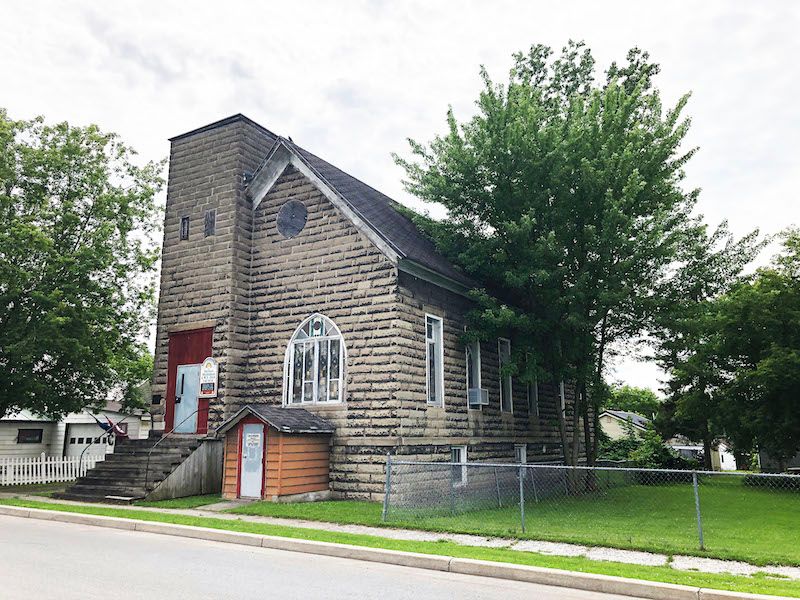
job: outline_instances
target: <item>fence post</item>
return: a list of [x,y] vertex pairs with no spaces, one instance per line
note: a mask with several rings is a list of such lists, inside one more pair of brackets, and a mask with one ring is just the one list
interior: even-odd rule
[[534,500],[538,505],[538,494],[535,481],[536,470],[532,467],[528,467],[531,479],[533,493],[534,495]]
[[450,497],[451,511],[451,515],[456,515],[456,506],[455,483],[455,470],[453,467],[456,463],[452,463],[450,467]]
[[702,523],[700,503],[697,471],[692,471],[693,483],[693,487],[695,503],[696,516],[700,550],[704,550],[704,539]]
[[385,522],[388,516],[391,488],[391,472],[392,468],[390,452],[387,451],[386,466],[385,492],[382,513],[382,521]]
[[523,482],[524,472],[524,468],[521,464],[519,467],[519,499],[520,509],[521,527],[522,533],[525,533],[525,519],[524,496],[524,487]]
[[494,474],[496,493],[498,505],[498,507],[502,507],[502,504],[499,483],[497,469],[498,468],[494,467]]

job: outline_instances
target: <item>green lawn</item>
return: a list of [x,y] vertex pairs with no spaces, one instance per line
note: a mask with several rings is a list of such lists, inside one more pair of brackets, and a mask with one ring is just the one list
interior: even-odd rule
[[526,532],[522,533],[518,506],[461,512],[457,514],[397,510],[391,511],[388,524],[381,523],[381,504],[366,502],[340,501],[299,504],[256,503],[234,508],[233,513],[259,515],[449,532],[558,541],[652,551],[670,554],[688,554],[746,561],[755,564],[800,564],[800,494],[744,487],[738,478],[716,478],[711,482],[704,482],[700,492],[706,550],[699,549],[692,485],[673,484],[653,486],[635,485],[608,490],[601,496],[563,498],[526,503]]
[[209,495],[202,495],[150,502],[140,501],[134,503],[138,506],[154,507],[172,509],[190,509],[217,503],[221,501],[221,496],[218,494],[213,494]]
[[28,495],[45,496],[49,497],[56,492],[64,491],[71,483],[56,482],[58,483],[35,484],[8,486],[0,486],[0,493],[24,494]]
[[800,582],[771,578],[766,576],[752,577],[677,571],[667,567],[648,567],[610,562],[592,561],[584,558],[551,556],[510,550],[470,547],[447,542],[418,542],[388,539],[375,536],[358,535],[239,521],[233,521],[210,517],[196,517],[166,512],[145,511],[126,508],[110,508],[85,505],[70,505],[14,499],[0,499],[1,504],[85,514],[92,514],[148,521],[171,523],[217,529],[312,540],[464,558],[469,558],[609,575],[701,587],[734,591],[800,597]]

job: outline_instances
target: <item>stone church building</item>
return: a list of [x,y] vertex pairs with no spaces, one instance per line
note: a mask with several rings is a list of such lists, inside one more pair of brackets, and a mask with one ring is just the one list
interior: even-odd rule
[[[499,372],[515,341],[501,338],[466,345],[462,342],[471,281],[444,259],[389,197],[240,114],[172,138],[156,340],[152,411],[156,428],[179,435],[226,436],[225,469],[237,476],[251,440],[261,453],[264,442],[249,436],[247,426],[262,423],[295,445],[298,461],[309,451],[321,460],[281,494],[298,497],[312,490],[329,489],[333,497],[382,498],[386,453],[421,460],[557,462],[561,457],[556,421],[560,398],[551,385],[527,385]],[[199,364],[211,356],[219,366],[216,398],[203,398],[197,384]],[[274,471],[270,451],[263,451],[264,487]],[[245,483],[227,485],[223,490],[227,496],[245,495]],[[317,441],[307,445],[302,435]]]

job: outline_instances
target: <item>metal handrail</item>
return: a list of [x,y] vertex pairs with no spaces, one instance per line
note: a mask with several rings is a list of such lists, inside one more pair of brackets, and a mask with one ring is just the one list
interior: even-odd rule
[[[82,463],[84,455],[89,448],[95,443],[92,437],[92,442],[83,449],[80,455],[78,465],[78,473],[80,477],[82,467]],[[105,433],[109,436],[114,436],[115,440],[116,440],[116,434],[113,433],[114,426],[125,421],[131,415],[127,415],[115,424],[113,424],[110,430]]]
[[144,488],[146,494],[149,483],[149,471],[151,454],[159,444],[170,436],[175,433],[176,428],[184,423],[199,412],[200,408],[199,407],[176,425],[173,426],[172,430],[163,434],[161,438],[152,446],[148,452],[145,476],[145,483]]

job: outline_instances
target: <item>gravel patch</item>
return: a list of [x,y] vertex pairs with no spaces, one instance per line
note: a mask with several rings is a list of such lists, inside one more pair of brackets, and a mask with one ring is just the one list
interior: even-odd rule
[[690,570],[699,571],[707,573],[726,573],[736,575],[740,575],[751,576],[757,572],[765,570],[765,568],[738,561],[729,561],[717,559],[678,555],[674,556],[670,566],[675,569],[680,570]]
[[510,549],[522,551],[535,552],[543,554],[565,556],[583,556],[588,552],[588,547],[571,544],[531,540],[517,542]]
[[663,566],[667,564],[668,560],[667,555],[638,551],[625,550],[601,547],[593,547],[588,550],[585,556],[591,560],[602,561],[609,561],[650,566]]

